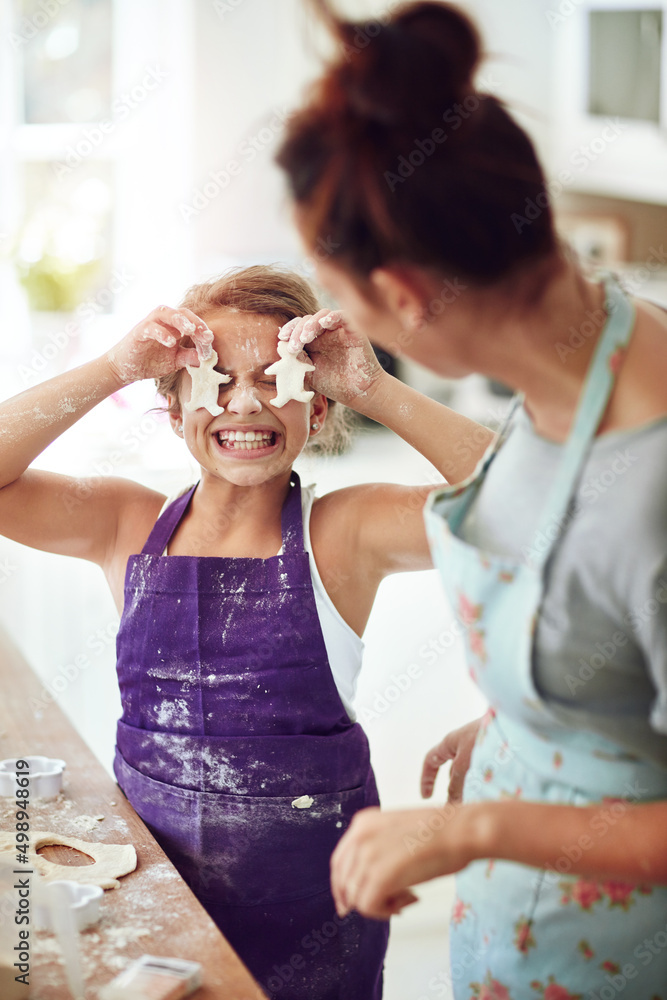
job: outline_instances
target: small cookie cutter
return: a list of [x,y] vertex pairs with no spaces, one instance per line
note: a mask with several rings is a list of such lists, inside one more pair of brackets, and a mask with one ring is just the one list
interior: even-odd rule
[[66,900],[77,930],[81,931],[90,926],[99,919],[100,902],[104,894],[104,890],[98,886],[81,884],[66,880],[58,880],[49,884],[39,885],[34,904],[34,920],[37,928],[53,932],[57,929],[54,922],[58,920],[58,908],[54,905],[51,888],[56,886],[61,888],[54,898],[60,903]]
[[14,797],[18,789],[16,760],[22,760],[29,764],[29,769],[18,772],[19,777],[28,777],[30,781],[29,787],[32,796],[48,799],[56,798],[62,787],[63,774],[66,764],[64,760],[38,755],[9,758],[0,762],[0,795]]

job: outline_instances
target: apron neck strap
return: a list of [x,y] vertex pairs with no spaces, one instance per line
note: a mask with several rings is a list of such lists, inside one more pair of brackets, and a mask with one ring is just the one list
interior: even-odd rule
[[[194,484],[190,489],[168,506],[156,522],[142,550],[142,555],[161,555],[166,549],[173,534],[185,513],[198,484]],[[281,519],[283,552],[303,552],[304,549],[300,478],[294,470],[291,475],[290,490],[283,505]]]
[[166,508],[156,522],[142,550],[142,555],[161,555],[165,551],[174,532],[181,520],[189,504],[197,485],[195,484]]
[[606,408],[616,380],[618,352],[623,350],[630,340],[634,325],[635,313],[634,306],[623,292],[612,275],[605,275],[605,307],[608,318],[597,345],[584,382],[570,434],[563,448],[560,463],[534,539],[532,564],[537,568],[545,563],[566,522],[569,504],[581,474],[582,468]]
[[291,475],[290,490],[283,505],[281,519],[282,527],[283,553],[301,553],[305,550],[303,532],[303,521],[300,478],[296,472],[292,471]]

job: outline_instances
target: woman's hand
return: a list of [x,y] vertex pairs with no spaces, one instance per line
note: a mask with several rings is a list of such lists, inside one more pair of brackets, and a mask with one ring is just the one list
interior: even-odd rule
[[[109,365],[121,383],[126,384],[146,378],[156,378],[170,374],[188,365],[199,366],[199,357],[210,357],[213,334],[204,322],[187,308],[175,309],[164,305],[156,308],[143,320],[136,325],[106,356]],[[184,347],[181,340],[189,336],[195,347]]]
[[314,315],[295,318],[283,326],[279,332],[279,339],[288,342],[292,351],[296,354],[305,349],[316,370],[307,377],[308,387],[336,401],[355,408],[355,402],[359,396],[366,397],[378,384],[384,373],[367,338],[354,333],[347,327],[340,311],[321,309]]
[[377,808],[364,809],[355,815],[349,828],[334,851],[331,861],[332,890],[338,914],[342,916],[354,909],[366,916],[378,919],[387,919],[418,900],[410,887],[438,876],[458,871],[471,860],[470,838],[465,835],[464,814],[470,807],[448,805],[441,809],[423,809],[384,812]]
[[462,793],[465,776],[469,768],[472,752],[482,720],[482,717],[447,734],[443,740],[429,751],[424,760],[421,779],[421,793],[423,798],[431,798],[437,775],[441,766],[452,760],[448,790],[448,802],[459,804],[462,800]]

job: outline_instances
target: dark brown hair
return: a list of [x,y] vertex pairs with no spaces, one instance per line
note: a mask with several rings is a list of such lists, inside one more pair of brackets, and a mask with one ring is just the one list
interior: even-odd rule
[[[313,245],[328,246],[331,256],[357,276],[366,277],[374,268],[400,262],[420,265],[482,285],[495,283],[525,264],[553,255],[558,248],[543,173],[530,140],[496,97],[474,90],[473,78],[481,57],[481,39],[472,21],[456,5],[427,1],[401,4],[383,19],[356,23],[339,18],[326,0],[312,0],[339,42],[339,52],[314,87],[307,104],[290,118],[276,161],[287,173],[305,237]],[[529,203],[539,206],[531,221],[524,216]]]
[[[204,320],[221,308],[233,308],[243,312],[265,316],[275,316],[281,325],[296,317],[316,313],[320,307],[314,292],[307,280],[287,268],[277,265],[257,265],[230,269],[222,275],[190,287],[178,306],[189,309]],[[310,440],[307,447],[310,452],[329,454],[343,451],[349,440],[352,422],[348,409],[329,399],[329,410],[322,432]],[[180,412],[179,393],[182,370],[155,380],[158,393],[166,399],[168,394],[174,396],[174,401],[167,412]],[[191,346],[189,339],[184,338],[184,346]]]

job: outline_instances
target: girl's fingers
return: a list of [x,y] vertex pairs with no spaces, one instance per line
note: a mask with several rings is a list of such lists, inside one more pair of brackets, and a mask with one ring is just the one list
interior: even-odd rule
[[177,309],[163,305],[158,307],[149,315],[148,319],[177,331],[182,336],[191,336],[195,341],[199,340],[203,344],[213,342],[213,334],[204,321],[189,309],[185,308]]
[[352,860],[347,842],[342,840],[334,851],[331,861],[331,881],[332,893],[337,913],[340,917],[344,917],[351,910],[350,899],[350,890],[352,871]]
[[386,913],[386,918],[396,915],[408,906],[418,902],[419,898],[410,890],[404,890],[399,893],[387,898],[384,909]]
[[149,322],[142,327],[139,333],[139,340],[144,341],[154,340],[166,348],[170,348],[175,346],[177,342],[177,338],[158,322]]
[[197,350],[194,348],[179,348],[176,354],[175,360],[176,368],[181,369],[188,365],[196,367],[200,366],[200,359]]
[[344,325],[342,312],[339,310],[328,311],[319,321],[321,326],[325,330],[332,330]]
[[292,332],[295,328],[297,326],[303,322],[303,317],[295,317],[282,326],[278,334],[278,340],[287,341],[290,339]]
[[437,776],[441,767],[454,756],[448,749],[444,742],[431,749],[425,758],[423,765],[421,779],[421,793],[423,798],[430,798],[432,794]]
[[323,333],[340,327],[343,323],[341,312],[324,308],[312,315],[292,319],[281,328],[278,335],[279,339],[288,342],[290,351],[296,354]]

